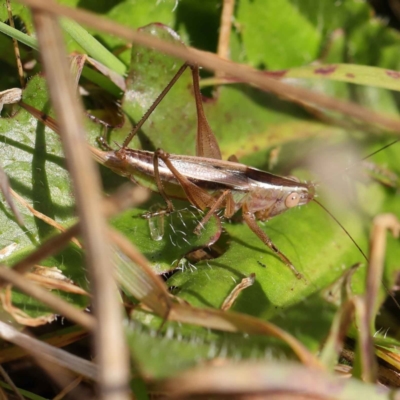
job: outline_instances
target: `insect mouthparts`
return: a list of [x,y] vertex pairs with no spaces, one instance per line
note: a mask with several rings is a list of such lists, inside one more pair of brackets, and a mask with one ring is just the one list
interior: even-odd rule
[[316,197],[318,197],[318,194],[316,192],[316,188],[317,184],[314,182],[307,182],[308,190],[308,200],[311,201]]

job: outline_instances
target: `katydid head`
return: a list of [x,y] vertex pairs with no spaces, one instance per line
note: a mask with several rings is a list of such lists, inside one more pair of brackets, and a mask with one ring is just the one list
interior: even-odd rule
[[281,212],[285,211],[291,208],[308,204],[310,201],[314,199],[315,195],[315,186],[312,182],[308,182],[302,183],[299,182],[299,186],[292,188],[288,188],[285,192],[284,202],[284,206]]
[[[267,206],[260,210],[255,211],[256,219],[264,221],[282,213],[291,208],[308,204],[315,196],[315,185],[311,182],[306,182],[302,183],[296,178],[288,177],[286,178],[281,178],[281,185],[278,190],[273,191],[268,195],[269,199],[263,199],[264,204]],[[253,207],[257,205],[257,196],[253,196]]]

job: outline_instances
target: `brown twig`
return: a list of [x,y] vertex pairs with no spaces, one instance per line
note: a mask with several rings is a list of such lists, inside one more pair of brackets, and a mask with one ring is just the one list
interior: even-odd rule
[[60,400],[64,398],[66,396],[79,385],[82,381],[82,377],[78,377],[75,379],[66,386],[58,395],[53,398],[53,400]]
[[25,400],[25,397],[23,397],[19,390],[10,377],[2,366],[1,364],[0,366],[0,373],[5,381],[8,383],[14,392],[17,398],[21,400]]
[[[218,397],[218,393],[223,398],[250,399],[250,398],[279,399],[331,399],[335,397],[350,398],[371,398],[371,388],[356,380],[348,380],[330,375],[323,371],[314,371],[297,364],[262,361],[256,362],[244,362],[228,363],[224,365],[206,365],[188,370],[158,384],[157,389],[171,398],[180,398],[185,399]],[[382,397],[388,396],[390,399],[390,389],[383,387],[378,388],[382,393]],[[334,389],[336,396],[331,396]]]
[[[10,189],[10,192],[13,197],[23,206],[29,210],[36,218],[40,219],[49,225],[62,232],[65,232],[67,229],[53,219],[40,212],[36,210],[17,193],[12,189]],[[72,238],[71,241],[76,244],[79,248],[82,248],[82,246],[76,238]]]
[[[66,329],[67,332],[59,331],[58,330],[57,335],[45,335],[37,339],[45,343],[51,346],[60,348],[76,342],[88,336],[88,332],[86,329],[76,326],[75,327]],[[1,363],[4,363],[21,359],[21,358],[26,357],[29,353],[23,349],[17,346],[10,346],[5,348],[0,351],[0,359]]]
[[[218,42],[217,50],[217,54],[220,58],[225,59],[229,59],[230,47],[230,39],[235,0],[224,0],[223,3],[220,21],[219,37]],[[219,71],[216,71],[215,76],[215,80],[220,80],[224,78],[225,74]],[[219,96],[220,90],[220,86],[217,86],[213,93],[214,98],[215,97]]]
[[368,314],[367,318],[369,322],[372,334],[375,328],[374,323],[376,314],[378,310],[378,293],[382,280],[382,276],[384,268],[384,262],[386,254],[386,233],[389,229],[395,238],[398,238],[400,233],[400,222],[394,214],[382,214],[374,217],[370,238],[369,266],[366,281],[366,309]]
[[0,189],[7,203],[14,215],[17,222],[20,226],[24,226],[24,222],[21,214],[13,201],[11,196],[13,193],[9,183],[8,177],[3,168],[0,165]]
[[56,364],[67,368],[79,374],[96,381],[98,378],[98,370],[95,364],[89,361],[82,359],[63,350],[54,347],[38,340],[24,333],[19,332],[17,329],[9,325],[4,322],[0,321],[0,336],[1,338],[22,348],[29,354],[38,357],[42,357]]
[[[79,234],[80,228],[79,223],[71,227],[66,231],[48,240],[43,244],[20,261],[13,265],[12,268],[15,271],[21,274],[25,273],[29,270],[36,264],[40,263],[41,260],[52,255],[56,254],[67,246],[67,245],[72,238]],[[5,284],[0,279],[0,281],[0,288]]]
[[224,60],[214,54],[189,47],[184,48],[164,41],[154,37],[128,28],[84,10],[74,9],[57,4],[53,1],[31,0],[20,0],[20,2],[39,10],[44,10],[53,14],[65,16],[96,29],[116,35],[125,39],[182,59],[191,63],[200,65],[212,71],[221,71],[231,76],[255,85],[261,89],[275,94],[283,98],[293,101],[301,101],[305,104],[310,103],[329,109],[360,120],[366,123],[379,126],[400,135],[400,119],[387,116],[362,107],[354,103],[338,100],[316,92],[281,82],[247,66]]
[[4,280],[31,296],[37,299],[62,315],[70,319],[80,325],[84,327],[90,331],[94,331],[95,325],[95,321],[93,317],[88,314],[84,313],[68,303],[44,289],[30,280],[6,267],[0,267],[0,277]]
[[221,310],[225,311],[229,310],[237,299],[241,292],[247,288],[253,285],[255,281],[255,275],[254,273],[249,276],[250,277],[243,278],[239,284],[238,283],[225,299],[221,307]]
[[[235,3],[235,0],[224,0],[223,5],[220,22],[219,38],[218,42],[217,53],[218,56],[224,59],[229,59],[230,43],[230,37],[232,25],[232,21]],[[220,74],[216,74],[216,76],[222,77]]]
[[[19,46],[18,41],[14,38],[12,38],[14,50],[16,58],[16,60],[18,71],[21,87],[21,88],[25,88],[24,72],[20,55]],[[6,0],[7,10],[9,19],[10,27],[15,28],[11,7],[10,0]]]

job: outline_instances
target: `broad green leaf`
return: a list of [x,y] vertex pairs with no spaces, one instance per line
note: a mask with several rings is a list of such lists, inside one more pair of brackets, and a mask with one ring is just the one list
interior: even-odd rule
[[[261,0],[244,0],[239,3],[237,11],[237,34],[242,43],[239,49],[239,55],[236,51],[232,58],[241,57],[241,53],[245,53],[245,60],[253,65],[269,69],[279,69],[295,67],[309,64],[319,58],[333,31],[337,29],[343,30],[345,34],[350,36],[349,48],[351,56],[368,48],[370,54],[379,53],[386,44],[381,42],[374,34],[369,37],[379,45],[373,47],[371,52],[371,41],[366,39],[364,28],[369,24],[377,26],[382,35],[386,34],[387,28],[376,19],[371,19],[370,7],[366,2],[344,1],[335,3],[329,0],[323,0],[316,2],[309,0],[304,1],[288,0],[266,3]],[[351,40],[355,35],[360,38],[359,42],[354,46]],[[377,58],[370,56],[369,62],[360,63],[373,64]]]
[[[254,66],[263,66],[269,69],[276,69],[285,68],[307,64],[317,58],[321,44],[321,27],[312,24],[303,12],[311,6],[310,2],[303,2],[296,4],[288,0],[278,2],[250,1],[239,2],[238,15],[238,21],[240,25],[240,33],[243,40],[243,46],[249,62]],[[326,4],[324,0],[317,4]]]
[[108,68],[117,73],[121,75],[125,74],[125,68],[124,64],[120,61],[111,53],[103,46],[91,35],[82,27],[74,21],[67,19],[61,19],[61,25],[66,32],[81,46],[88,55],[94,58]]
[[[2,166],[9,178],[11,187],[31,205],[38,211],[53,219],[66,228],[75,221],[74,214],[74,200],[71,190],[68,171],[66,169],[59,138],[56,134],[38,124],[37,120],[21,109],[16,115],[0,119],[2,158]],[[17,246],[6,262],[11,264],[36,248],[42,242],[58,232],[41,220],[33,217],[29,210],[24,207],[19,206],[25,222],[25,226],[21,227],[17,224],[7,207],[3,204],[1,213],[0,248],[2,249],[14,242]],[[46,266],[56,266],[68,277],[81,287],[86,288],[87,284],[83,271],[83,254],[75,245],[70,245],[68,249],[44,262]],[[41,110],[48,101],[47,94],[39,80],[31,80],[23,95],[25,100]],[[37,302],[20,294],[15,294],[13,300],[16,305],[35,315],[43,311],[43,307],[38,305]],[[60,293],[64,298],[82,308],[88,300],[78,296]]]

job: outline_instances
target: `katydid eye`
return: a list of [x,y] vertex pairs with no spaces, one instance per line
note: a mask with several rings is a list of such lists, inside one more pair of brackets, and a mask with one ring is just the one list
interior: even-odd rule
[[285,204],[287,208],[291,208],[296,206],[298,205],[300,200],[300,196],[298,193],[294,192],[291,192],[287,197],[285,201]]

